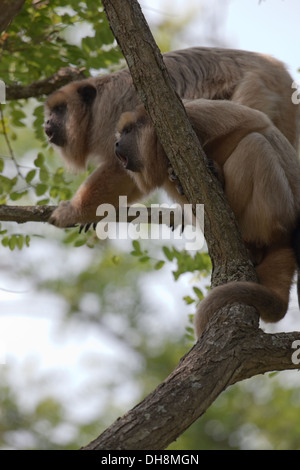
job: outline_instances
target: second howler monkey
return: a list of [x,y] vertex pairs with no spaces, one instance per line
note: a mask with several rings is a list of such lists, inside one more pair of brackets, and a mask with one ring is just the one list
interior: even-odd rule
[[[186,112],[207,157],[216,163],[218,169],[221,173],[226,197],[236,217],[242,235],[254,264],[260,283],[246,282],[233,282],[214,288],[200,304],[195,319],[196,336],[199,337],[213,313],[224,305],[240,302],[256,307],[265,322],[278,322],[285,314],[288,307],[290,289],[296,268],[296,256],[292,246],[292,237],[300,212],[300,164],[295,150],[284,136],[264,113],[229,101],[200,99],[184,102]],[[187,202],[184,196],[177,193],[175,186],[168,178],[168,159],[158,139],[154,128],[143,107],[139,105],[134,112],[127,112],[122,115],[118,125],[119,139],[115,145],[116,155],[143,195],[148,195],[154,188],[163,187],[171,197],[181,204]]]

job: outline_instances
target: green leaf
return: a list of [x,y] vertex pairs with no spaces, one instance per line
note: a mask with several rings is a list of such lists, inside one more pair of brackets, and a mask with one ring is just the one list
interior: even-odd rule
[[16,107],[11,113],[11,117],[13,125],[17,127],[25,127],[25,125],[21,120],[26,118],[26,114],[20,109],[16,109]]
[[77,240],[74,244],[75,247],[80,247],[84,245],[86,243],[86,239],[84,238]]
[[20,251],[23,247],[24,243],[24,239],[23,235],[19,235],[17,236],[16,237],[16,244]]
[[40,172],[39,173],[39,178],[42,183],[44,183],[48,182],[49,178],[49,174],[47,169],[45,168],[41,168]]
[[36,174],[36,170],[30,170],[27,174],[25,178],[27,183],[31,183],[31,182],[35,176]]
[[142,253],[139,241],[135,240],[133,240],[132,245],[134,249],[131,253],[133,256],[141,256],[143,255],[143,251]]
[[40,183],[40,184],[37,185],[35,189],[36,195],[39,196],[44,195],[48,188],[49,187],[45,184]]
[[197,296],[200,300],[203,300],[204,296],[201,290],[201,289],[198,288],[194,286],[193,289],[193,290]]
[[39,201],[37,201],[37,205],[44,205],[49,204],[50,201],[49,198],[44,198],[46,199],[43,199]]
[[67,244],[72,243],[76,241],[79,235],[78,231],[72,231],[65,237],[64,242],[65,243]]
[[166,263],[162,260],[158,261],[154,266],[154,267],[156,270],[160,270],[164,265]]
[[8,241],[8,245],[11,251],[13,251],[15,249],[16,243],[16,236],[14,235],[10,237]]
[[38,153],[38,155],[36,159],[34,161],[35,166],[41,168],[43,168],[44,167],[45,159],[44,155],[42,153]]
[[150,257],[148,256],[144,256],[140,257],[139,261],[142,263],[148,262],[150,259]]
[[53,180],[54,184],[59,185],[63,183],[65,183],[64,178],[64,168],[61,167],[57,169],[53,177]]
[[10,237],[6,236],[1,240],[2,245],[5,247],[7,247],[9,243],[9,238]]
[[189,296],[186,296],[182,298],[185,300],[185,301],[187,305],[189,305],[195,302],[195,299],[194,299]]
[[165,255],[168,260],[171,261],[173,260],[174,256],[170,249],[167,247],[165,246],[162,248]]
[[10,194],[10,198],[12,201],[16,201],[21,199],[24,196],[28,194],[28,193],[27,189],[26,191],[20,192],[13,192]]

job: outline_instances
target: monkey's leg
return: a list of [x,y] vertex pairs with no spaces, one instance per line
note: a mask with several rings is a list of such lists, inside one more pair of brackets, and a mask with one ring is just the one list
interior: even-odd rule
[[95,222],[97,209],[100,204],[112,204],[116,209],[119,205],[119,196],[126,196],[128,205],[141,197],[140,193],[131,177],[122,169],[117,161],[110,165],[101,165],[87,178],[79,188],[71,201],[63,201],[52,214],[48,222],[59,227],[66,227],[71,226],[77,223],[85,225],[86,224]]
[[[268,288],[285,304],[287,309],[289,301],[290,290],[295,272],[296,272],[296,260],[294,250],[289,246],[277,246],[275,245],[268,250],[267,254],[261,263],[256,267],[256,271],[261,284],[262,284]],[[286,312],[274,309],[273,311],[269,310],[264,311],[261,315],[262,319],[267,322],[276,322],[283,318]]]
[[264,136],[258,133],[251,133],[241,140],[225,163],[223,168],[225,180],[225,192],[229,203],[236,217],[244,240],[250,243],[270,246],[276,240],[280,239],[283,233],[289,231],[295,224],[295,198],[286,173],[281,163],[281,157],[277,151]]

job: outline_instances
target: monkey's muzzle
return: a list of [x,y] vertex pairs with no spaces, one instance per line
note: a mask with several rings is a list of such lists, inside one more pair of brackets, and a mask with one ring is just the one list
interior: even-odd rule
[[67,144],[65,131],[64,130],[62,126],[60,127],[56,124],[49,120],[45,123],[44,130],[48,138],[48,142],[51,144],[54,144],[60,147],[64,147]]
[[115,144],[115,153],[116,157],[120,160],[124,168],[127,168],[128,164],[128,161],[126,157],[120,153],[118,148],[119,146],[117,141]]
[[53,129],[49,122],[49,120],[45,125],[44,129],[50,143],[52,141],[53,137],[54,134]]

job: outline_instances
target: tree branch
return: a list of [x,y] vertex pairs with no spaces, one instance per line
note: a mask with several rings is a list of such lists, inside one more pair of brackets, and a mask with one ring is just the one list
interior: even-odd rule
[[[52,213],[57,207],[53,205],[29,206],[20,206],[4,205],[0,205],[0,221],[9,222],[16,222],[20,224],[28,222],[47,222]],[[114,221],[117,223],[121,222],[125,222],[124,218],[129,223],[141,223],[150,224],[154,221],[154,210],[156,210],[149,207],[142,206],[141,208],[136,208],[137,214],[134,215],[128,214],[128,210],[132,212],[132,208],[121,208],[122,213],[120,215],[120,210],[116,210],[116,216]],[[167,222],[170,227],[176,228],[176,223],[180,223],[180,219],[175,214],[174,209],[163,208],[163,210],[159,209],[159,213],[155,216],[155,220],[159,224],[163,224]],[[95,222],[99,222],[107,218],[107,215],[95,217]],[[182,213],[182,223],[184,222]]]
[[[166,380],[162,383],[140,403],[129,412],[117,420],[96,439],[83,449],[88,450],[153,450],[164,449],[182,433],[205,412],[223,390],[238,381],[260,374],[275,370],[298,369],[298,365],[292,362],[293,342],[300,339],[300,333],[278,334],[267,335],[254,327],[251,332],[248,325],[238,329],[230,323],[215,325],[204,333],[201,339],[187,355],[183,357],[176,369],[172,372]],[[238,315],[238,308],[233,306],[231,310],[235,310]]]
[[45,205],[37,206],[11,206],[2,204],[4,205],[0,205],[0,221],[13,221],[18,223],[35,222],[47,222],[50,216],[54,210],[57,206],[49,206]]
[[65,85],[71,81],[76,80],[80,80],[86,78],[84,74],[85,68],[77,69],[73,67],[66,67],[59,69],[56,73],[49,77],[43,80],[37,81],[25,86],[21,85],[14,85],[14,84],[6,86],[6,100],[14,100],[32,98],[36,98],[41,96],[48,95],[53,92],[57,89]]

